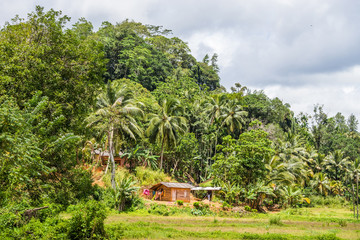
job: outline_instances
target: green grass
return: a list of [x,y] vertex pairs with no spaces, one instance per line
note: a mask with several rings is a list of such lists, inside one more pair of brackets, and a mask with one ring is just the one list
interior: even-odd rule
[[[345,209],[313,208],[307,209],[291,209],[285,210],[279,213],[261,214],[255,214],[244,217],[237,217],[203,216],[199,217],[193,216],[180,212],[167,216],[155,215],[145,211],[140,211],[131,213],[111,214],[105,221],[107,230],[110,238],[117,239],[222,239],[360,239],[360,222],[352,218],[349,210]],[[270,224],[271,219],[281,219],[280,224]]]

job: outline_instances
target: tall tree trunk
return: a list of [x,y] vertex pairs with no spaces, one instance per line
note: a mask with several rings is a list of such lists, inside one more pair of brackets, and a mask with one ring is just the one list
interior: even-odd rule
[[357,171],[356,180],[356,189],[357,193],[356,200],[357,204],[356,202],[357,208],[357,220],[359,217],[359,187],[358,182],[359,184],[359,176]]
[[352,180],[352,189],[353,203],[353,211],[354,219],[356,217],[355,212],[355,203],[356,205],[355,197],[355,193],[354,184]]
[[110,158],[109,156],[106,167],[104,174],[105,175],[106,175],[110,164]]
[[163,158],[164,144],[164,138],[163,138],[161,147],[160,160],[160,171],[163,167]]
[[116,188],[115,177],[115,172],[116,168],[114,159],[113,144],[113,137],[114,131],[112,127],[109,133],[109,156],[112,168],[111,169],[111,183],[112,187],[115,191]]

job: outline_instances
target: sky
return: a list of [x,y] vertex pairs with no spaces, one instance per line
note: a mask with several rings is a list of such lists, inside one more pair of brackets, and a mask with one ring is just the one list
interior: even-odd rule
[[324,105],[325,112],[332,117],[339,111],[347,117],[353,112],[360,121],[360,1],[356,0],[200,0],[193,1],[187,0],[100,0],[0,0],[0,25],[2,26],[17,14],[21,17],[34,10],[36,5],[44,6],[46,10],[51,8],[58,10],[71,17],[73,24],[78,18],[83,17],[92,22],[96,30],[104,20],[114,23],[127,19],[148,24],[162,26],[173,31],[173,35],[187,42],[194,56],[200,61],[207,54],[218,53],[219,61],[221,84],[229,90],[236,82],[253,90],[263,90],[271,98],[277,97],[290,105],[295,114],[302,112],[311,114],[315,104]]

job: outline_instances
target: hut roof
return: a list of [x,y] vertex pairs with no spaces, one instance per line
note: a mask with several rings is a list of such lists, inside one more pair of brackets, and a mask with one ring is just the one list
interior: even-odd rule
[[190,189],[194,187],[190,184],[186,183],[182,183],[166,182],[161,182],[151,187],[150,189],[155,189],[162,185],[163,185],[169,188],[190,188]]
[[194,191],[200,190],[211,191],[216,191],[221,190],[221,187],[194,187],[190,189]]
[[[92,154],[99,155],[107,157],[109,157],[109,152],[107,151],[103,151],[100,149],[94,149],[96,150],[92,151]],[[124,153],[120,151],[118,154],[119,157],[120,156]],[[114,156],[117,156],[116,154],[116,152]]]

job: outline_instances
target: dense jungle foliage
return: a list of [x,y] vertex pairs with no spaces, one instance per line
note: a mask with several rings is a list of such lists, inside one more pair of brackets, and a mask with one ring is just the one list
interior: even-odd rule
[[[289,105],[277,98],[271,99],[262,91],[254,91],[236,83],[229,91],[220,85],[219,68],[217,64],[217,54],[206,55],[200,62],[193,56],[186,42],[172,35],[171,30],[127,20],[114,24],[105,21],[96,32],[90,22],[82,18],[69,27],[70,18],[55,10],[46,11],[39,6],[24,19],[16,17],[0,28],[0,233],[5,237],[32,233],[37,238],[53,237],[74,239],[101,238],[106,235],[103,224],[106,214],[103,209],[107,207],[124,211],[142,202],[137,195],[140,180],[146,182],[144,171],[153,170],[159,178],[154,177],[155,181],[166,179],[166,174],[180,182],[200,183],[209,180],[208,184],[223,187],[216,198],[226,206],[234,206],[243,203],[260,212],[266,206],[290,207],[307,205],[312,198],[339,198],[354,204],[358,203],[358,181],[360,170],[360,135],[358,131],[358,121],[353,114],[346,118],[340,113],[330,117],[321,105],[315,105],[313,112],[295,116]],[[93,184],[92,172],[83,165],[95,164],[93,152],[97,149],[109,153],[109,172],[106,189]],[[114,156],[127,156],[128,173],[117,178]],[[76,203],[82,204],[70,220],[60,219],[57,213]],[[43,206],[50,206],[34,217],[26,218],[25,210]]]

